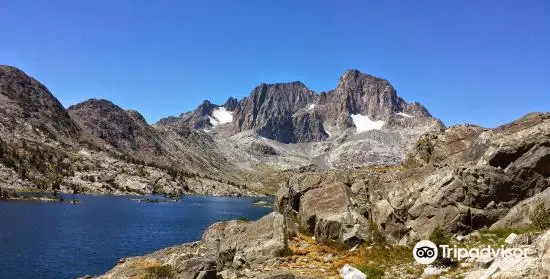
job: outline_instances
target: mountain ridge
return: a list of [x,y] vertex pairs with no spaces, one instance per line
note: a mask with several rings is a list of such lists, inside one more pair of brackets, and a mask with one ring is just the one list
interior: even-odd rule
[[0,152],[0,188],[32,188],[40,190],[59,190],[67,192],[120,193],[189,193],[219,195],[255,195],[244,184],[246,175],[223,156],[209,135],[190,129],[174,129],[167,127],[157,127],[147,124],[143,116],[137,111],[124,109],[105,99],[91,99],[65,109],[50,91],[43,84],[13,66],[0,66]]
[[[310,89],[303,83],[298,81],[279,83],[262,83],[256,86],[249,95],[239,100],[231,97],[232,105],[228,110],[234,114],[235,121],[230,124],[230,136],[248,130],[255,130],[260,136],[286,143],[320,141],[328,139],[328,133],[324,128],[324,124],[346,128],[352,127],[354,123],[349,115],[356,114],[364,114],[373,120],[383,119],[388,120],[392,113],[412,114],[425,118],[433,118],[427,109],[418,102],[407,103],[398,95],[390,82],[385,79],[362,73],[356,69],[349,69],[340,77],[336,88],[327,92],[318,93]],[[167,117],[158,121],[156,125],[173,125],[177,126],[186,125],[195,129],[210,129],[213,125],[208,120],[202,109],[202,104],[195,110],[184,113],[177,117]],[[193,120],[193,116],[198,114],[204,118]],[[323,106],[324,110],[315,111],[316,106]],[[309,116],[303,116],[310,110],[314,110]],[[212,107],[226,107],[217,104]],[[440,126],[444,127],[443,123],[438,120]],[[288,128],[297,126],[297,129]],[[287,130],[296,130],[291,133]]]
[[[90,99],[65,109],[46,87],[16,68],[6,67],[0,69],[2,85],[1,97],[6,100],[0,111],[1,123],[9,123],[12,118],[16,120],[12,126],[2,124],[3,136],[16,140],[33,138],[39,146],[63,153],[76,166],[92,159],[96,173],[106,171],[117,177],[115,164],[135,164],[159,169],[171,177],[162,191],[177,191],[180,187],[205,193],[210,191],[211,181],[224,184],[223,193],[246,193],[246,189],[253,188],[261,192],[265,185],[262,178],[266,172],[306,168],[320,169],[345,168],[373,165],[399,164],[404,158],[404,154],[423,133],[445,127],[419,103],[408,103],[399,97],[389,81],[350,69],[341,76],[335,90],[317,93],[299,81],[284,83],[261,84],[253,88],[250,95],[239,100],[230,96],[222,106],[206,100],[194,111],[186,112],[177,117],[165,118],[150,126],[139,112],[122,108],[105,99]],[[54,179],[50,186],[58,181],[94,191],[99,187],[109,192],[115,189],[106,180],[100,184],[87,182],[91,168],[82,166],[85,170],[71,169],[66,172],[79,178],[58,177],[53,170],[45,174],[39,171],[29,177],[35,180]],[[116,182],[133,191],[152,191],[149,187],[135,181],[137,173]],[[71,147],[66,150],[58,150],[59,141]],[[20,164],[38,170],[45,170],[28,165],[26,158]],[[103,169],[103,160],[109,160],[108,170]],[[22,107],[32,107],[29,115]],[[180,178],[182,173],[189,177]]]

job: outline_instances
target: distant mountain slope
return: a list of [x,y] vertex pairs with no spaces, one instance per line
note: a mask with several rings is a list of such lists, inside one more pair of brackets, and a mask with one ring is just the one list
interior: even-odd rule
[[155,127],[148,124],[137,111],[125,110],[106,100],[90,100],[73,106],[66,111],[56,98],[43,85],[20,70],[9,66],[0,66],[0,188],[33,188],[43,190],[54,190],[88,192],[123,193],[192,193],[222,195],[249,195],[253,193],[244,187],[246,175],[222,155],[213,139],[206,133],[189,129],[176,129],[168,127]]
[[77,127],[58,100],[53,96],[45,86],[15,67],[0,65],[0,130],[4,135],[11,134],[33,138],[67,140],[74,140],[78,137],[79,131]]
[[106,147],[112,148],[124,153],[136,154],[140,153],[150,157],[162,155],[161,139],[156,131],[146,123],[145,119],[137,112],[123,109],[106,100],[100,100],[92,99],[67,108],[69,114],[84,130],[104,143]]

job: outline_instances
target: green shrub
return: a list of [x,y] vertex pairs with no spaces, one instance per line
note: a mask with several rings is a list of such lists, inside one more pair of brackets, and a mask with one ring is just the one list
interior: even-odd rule
[[163,265],[161,266],[156,266],[147,268],[147,272],[145,276],[144,275],[144,279],[169,279],[174,278],[175,275],[173,271],[171,266],[167,265]]
[[550,228],[550,210],[546,209],[543,203],[539,203],[536,207],[533,212],[529,217],[534,227],[535,227],[542,230]]
[[237,219],[240,221],[247,222],[251,222],[251,219],[248,218],[244,216],[242,216]]
[[439,226],[435,228],[430,235],[429,239],[435,244],[438,246],[443,245],[449,245],[450,243],[450,237],[445,230],[444,230]]
[[369,239],[371,243],[376,244],[385,244],[386,242],[386,240],[384,236],[379,230],[377,224],[372,220],[370,220],[369,223],[370,232]]
[[368,279],[380,279],[384,277],[385,272],[382,268],[371,265],[364,265],[366,266],[361,266],[357,268],[366,275]]
[[[451,241],[451,238],[445,230],[438,226],[434,229],[430,235],[430,241],[431,241],[439,247],[441,245],[450,245]],[[456,263],[451,260],[452,259],[442,257],[443,253],[442,249],[439,250],[439,255],[435,262],[434,261],[433,265],[447,267],[454,266]]]

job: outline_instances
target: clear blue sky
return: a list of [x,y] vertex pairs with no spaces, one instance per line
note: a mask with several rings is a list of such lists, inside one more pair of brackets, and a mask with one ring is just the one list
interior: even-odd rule
[[467,122],[492,127],[512,120],[532,111],[550,111],[550,0],[518,1],[422,1],[257,1],[214,1],[54,0],[48,1],[2,0],[0,4],[0,64],[9,64],[19,67],[42,82],[67,106],[92,98],[106,98],[123,107],[138,110],[152,123],[165,116],[174,115],[193,109],[205,98],[221,104],[231,95],[242,99],[256,84],[298,80],[317,91],[333,89],[344,69],[353,68],[388,79],[406,101],[419,101],[448,125]]

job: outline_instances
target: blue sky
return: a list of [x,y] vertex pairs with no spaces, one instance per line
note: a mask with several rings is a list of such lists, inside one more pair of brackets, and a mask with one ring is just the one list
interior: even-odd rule
[[300,80],[313,90],[320,91],[332,89],[345,69],[353,68],[388,79],[406,101],[419,101],[447,125],[466,122],[491,127],[513,120],[531,111],[550,111],[550,1],[541,0],[523,1],[299,1],[282,0],[274,1],[215,1],[53,0],[49,1],[3,0],[0,4],[0,63],[17,66],[44,83],[66,107],[91,98],[106,98],[123,107],[139,110],[151,124],[164,117],[193,109],[205,99],[222,104],[229,96],[246,97],[256,84]]

